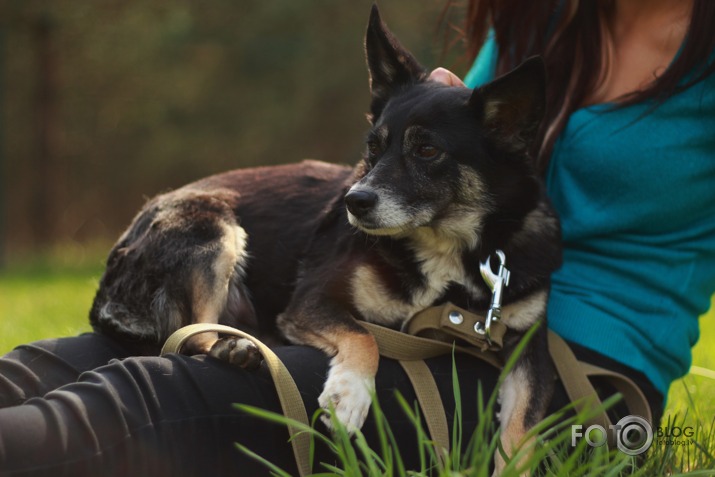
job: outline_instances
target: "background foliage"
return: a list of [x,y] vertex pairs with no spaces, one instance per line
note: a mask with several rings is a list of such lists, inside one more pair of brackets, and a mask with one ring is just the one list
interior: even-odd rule
[[[0,0],[0,240],[0,248],[6,260],[56,244],[113,240],[147,197],[206,175],[238,167],[290,162],[309,157],[333,162],[354,163],[360,153],[369,96],[362,41],[372,0],[212,0],[205,3],[185,0],[106,0],[99,2],[79,2],[71,0]],[[385,21],[425,64],[436,67],[446,23],[439,21],[445,0],[385,0],[379,3]]]

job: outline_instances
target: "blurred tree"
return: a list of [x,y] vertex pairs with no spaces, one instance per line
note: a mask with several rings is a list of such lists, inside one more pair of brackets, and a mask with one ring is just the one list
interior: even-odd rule
[[32,32],[38,68],[37,75],[35,101],[37,152],[32,163],[34,183],[28,184],[34,190],[28,216],[33,236],[39,246],[48,246],[57,236],[58,231],[56,220],[59,214],[57,208],[63,199],[60,191],[64,188],[64,178],[58,163],[59,145],[59,127],[57,114],[58,76],[58,60],[55,45],[55,27],[51,18],[44,15],[36,19],[32,27]]

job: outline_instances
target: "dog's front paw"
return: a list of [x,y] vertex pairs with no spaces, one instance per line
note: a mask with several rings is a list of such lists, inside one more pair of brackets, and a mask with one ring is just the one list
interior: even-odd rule
[[[332,409],[337,420],[346,427],[347,431],[351,433],[361,428],[367,416],[371,402],[371,395],[375,388],[374,377],[363,375],[348,369],[344,366],[337,365],[331,368],[322,393],[319,398],[319,405],[326,410]],[[323,415],[321,419],[329,429],[333,428],[329,415]]]
[[208,355],[213,357],[230,363],[241,368],[252,370],[257,368],[262,363],[262,356],[259,350],[254,343],[247,339],[235,337],[226,337],[216,341],[209,351]]

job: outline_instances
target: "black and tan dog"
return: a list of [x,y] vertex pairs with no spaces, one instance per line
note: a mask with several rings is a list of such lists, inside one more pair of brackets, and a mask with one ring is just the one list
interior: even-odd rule
[[[530,154],[544,108],[544,72],[541,60],[530,60],[511,73],[475,91],[428,81],[426,70],[390,35],[374,7],[365,39],[372,97],[366,155],[354,169],[310,161],[294,165],[240,170],[209,177],[149,201],[111,251],[90,316],[95,330],[154,354],[170,334],[183,325],[200,322],[221,323],[238,327],[270,343],[292,342],[312,345],[333,357],[320,403],[324,407],[334,406],[337,418],[351,428],[359,428],[366,418],[379,357],[374,338],[356,321],[355,317],[396,328],[421,309],[447,301],[482,314],[490,306],[491,292],[480,276],[479,265],[500,249],[508,256],[511,279],[503,297],[502,320],[508,328],[503,354],[509,355],[529,327],[540,321],[542,325],[502,387],[501,423],[507,452],[543,414],[551,393],[552,369],[546,345],[545,310],[551,274],[561,264],[559,224],[547,201]],[[189,342],[189,353],[206,353],[245,366],[256,363],[255,350],[243,341],[204,334]]]

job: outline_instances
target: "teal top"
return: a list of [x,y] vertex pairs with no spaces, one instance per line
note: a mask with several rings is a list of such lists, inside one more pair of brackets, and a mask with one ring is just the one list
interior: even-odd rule
[[[564,244],[564,264],[553,276],[548,312],[549,326],[562,337],[598,352],[644,373],[665,397],[673,380],[687,373],[691,363],[691,348],[699,338],[698,317],[708,310],[715,287],[715,74],[653,108],[651,102],[614,109],[608,104],[590,106],[574,111],[556,143],[545,178],[548,192],[561,218]],[[465,80],[469,88],[478,86],[494,78],[498,46],[490,36]]]

